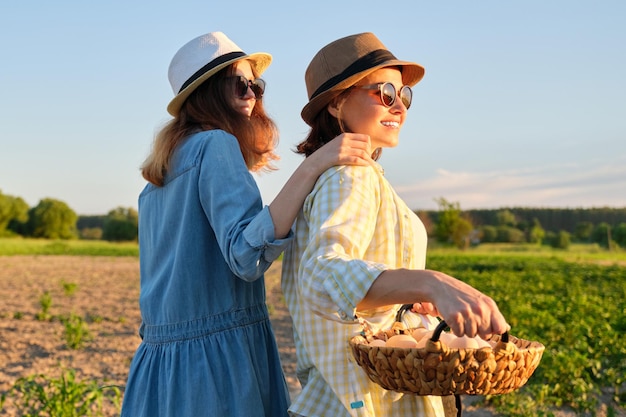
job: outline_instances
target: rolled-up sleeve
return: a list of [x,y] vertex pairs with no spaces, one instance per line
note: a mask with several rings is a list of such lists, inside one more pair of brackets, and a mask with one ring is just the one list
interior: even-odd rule
[[293,238],[293,233],[282,239],[276,239],[274,233],[274,224],[267,206],[263,206],[259,190],[257,185],[245,164],[236,138],[225,132],[213,133],[216,137],[207,144],[202,157],[199,181],[200,198],[203,209],[214,231],[218,243],[225,259],[233,273],[247,281],[257,280],[280,255]]
[[293,231],[289,231],[289,233],[285,238],[279,239],[275,239],[274,231],[275,227],[268,206],[264,206],[262,210],[253,218],[244,231],[244,237],[248,244],[252,248],[263,248],[263,256],[266,261],[271,263],[278,258],[293,238]]
[[[377,262],[377,256],[372,256],[372,245],[384,245],[386,242],[377,242],[375,234],[380,203],[380,191],[374,167],[342,167],[342,169],[327,172],[321,177],[313,192],[307,199],[303,208],[304,215],[309,226],[309,240],[303,254],[298,272],[299,292],[313,311],[333,320],[346,321],[353,321],[357,305],[365,296],[373,282],[382,272],[388,268],[385,264]],[[366,259],[366,253],[370,254],[370,259]]]

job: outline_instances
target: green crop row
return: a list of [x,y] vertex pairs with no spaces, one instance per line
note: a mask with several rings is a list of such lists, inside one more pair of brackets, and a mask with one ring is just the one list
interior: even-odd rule
[[568,406],[581,413],[592,412],[597,408],[599,395],[608,393],[616,407],[623,407],[626,397],[624,390],[626,379],[626,341],[623,337],[626,332],[626,268],[623,263],[598,262],[576,262],[552,256],[524,255],[482,255],[435,252],[428,259],[427,268],[444,271],[474,286],[494,298],[511,326],[510,334],[522,339],[538,341],[546,346],[540,365],[524,387],[514,393],[486,398],[487,402],[496,408],[501,415],[522,416],[549,416],[554,408]]

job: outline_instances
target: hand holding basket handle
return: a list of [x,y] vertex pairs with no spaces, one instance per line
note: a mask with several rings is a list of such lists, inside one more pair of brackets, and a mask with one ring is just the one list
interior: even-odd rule
[[511,329],[509,325],[499,309],[496,303],[492,298],[464,282],[440,271],[424,270],[397,269],[383,271],[373,283],[363,299],[357,305],[358,312],[393,304],[413,303],[418,299],[423,305],[417,304],[417,312],[443,318],[448,324],[451,330],[457,337],[466,336],[472,338],[477,335],[484,339],[488,339],[491,335],[499,335]]
[[[437,342],[439,339],[442,332],[448,327],[447,323],[443,319],[437,326],[433,331],[433,333],[430,339],[433,342]],[[509,336],[508,332],[504,332],[500,337],[500,341],[504,343],[508,343],[509,341]]]
[[[442,320],[434,330],[430,340],[434,342],[438,341],[441,334],[447,327],[449,327],[445,320]],[[395,321],[401,323],[403,314],[407,311],[414,310],[414,304],[403,304],[399,309],[396,315]],[[500,335],[500,340],[505,343],[509,342],[508,331],[506,331]]]
[[[423,348],[378,347],[369,344],[365,337],[355,336],[349,341],[355,361],[366,373],[371,380],[388,390],[419,395],[430,395],[445,396],[454,394],[477,395],[490,395],[503,394],[516,390],[523,386],[539,364],[545,348],[541,343],[517,338],[505,332],[501,335],[494,335],[492,339],[498,343],[492,348],[451,348],[439,340],[442,333],[447,326],[446,321],[441,321]],[[405,305],[398,312],[396,318],[399,322],[403,313],[413,306]]]

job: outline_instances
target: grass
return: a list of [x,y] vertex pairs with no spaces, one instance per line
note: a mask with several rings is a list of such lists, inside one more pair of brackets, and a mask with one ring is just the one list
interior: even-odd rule
[[[429,255],[469,254],[473,255],[511,257],[526,256],[550,257],[573,262],[597,262],[607,264],[613,263],[626,264],[626,250],[609,251],[594,244],[572,244],[569,249],[565,250],[554,249],[550,247],[527,244],[482,244],[467,250],[430,245],[429,250]],[[53,240],[13,237],[9,238],[0,238],[0,256],[23,255],[65,255],[88,256],[138,256],[139,250],[137,242],[110,242],[99,240]]]
[[134,242],[120,242],[120,243],[95,240],[53,240],[39,239],[17,238],[0,238],[0,256],[25,255],[64,255],[87,256],[132,256],[137,257],[139,253],[138,243]]

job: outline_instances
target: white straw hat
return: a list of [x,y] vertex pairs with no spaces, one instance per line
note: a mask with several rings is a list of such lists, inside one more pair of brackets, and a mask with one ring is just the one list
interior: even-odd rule
[[175,96],[167,106],[167,110],[172,116],[177,116],[184,101],[194,90],[211,76],[231,64],[244,59],[249,61],[255,74],[259,76],[265,71],[272,61],[272,55],[263,52],[247,54],[232,41],[223,32],[209,32],[190,41],[180,48],[173,58],[169,66],[168,77]]

